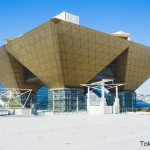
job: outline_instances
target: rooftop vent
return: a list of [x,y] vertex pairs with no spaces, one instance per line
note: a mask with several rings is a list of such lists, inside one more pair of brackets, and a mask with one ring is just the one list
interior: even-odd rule
[[63,12],[54,17],[52,18],[56,18],[66,21],[76,24],[80,25],[79,24],[79,16],[74,15],[66,12]]
[[128,33],[126,33],[122,31],[119,31],[114,33],[111,35],[117,36],[121,38],[126,39],[130,41],[130,34]]

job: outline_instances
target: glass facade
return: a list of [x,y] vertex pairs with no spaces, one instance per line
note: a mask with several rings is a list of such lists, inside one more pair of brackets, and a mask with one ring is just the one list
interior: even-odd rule
[[116,78],[115,71],[115,63],[114,62],[112,63],[105,68],[100,72],[92,79],[91,79],[89,83],[100,81],[100,80],[108,78],[106,79],[115,79]]
[[[126,92],[119,92],[118,97],[119,95],[120,105],[120,112],[135,111],[136,109],[136,93],[134,92],[130,92],[124,91]],[[105,96],[107,104],[107,106],[113,106],[114,104],[115,97],[115,93],[114,92],[112,93],[106,93],[105,91]],[[98,90],[96,89],[92,90],[97,96],[101,98],[101,89],[100,86]]]
[[51,90],[49,92],[49,109],[50,111],[59,112],[70,112],[81,111],[85,111],[86,109],[86,97],[84,95],[84,91],[83,89],[71,88],[63,88],[65,89]]
[[35,94],[35,98],[34,102],[37,109],[40,110],[47,110],[48,108],[48,92],[50,88],[46,86],[44,86],[40,88]]
[[[84,92],[84,89],[80,88],[73,88],[55,89],[53,90],[46,86],[42,86],[37,92],[31,94],[27,102],[25,107],[26,107],[30,108],[32,103],[34,103],[37,110],[44,110],[58,112],[69,112],[82,111],[86,111],[87,109],[87,99]],[[120,112],[135,111],[136,111],[137,107],[136,94],[135,92],[123,91],[124,92],[119,92],[120,106]],[[110,93],[105,92],[105,96],[107,104],[107,106],[113,106],[115,97],[115,93],[114,92]],[[24,104],[28,95],[28,93],[27,93],[18,98],[17,100],[23,104]],[[98,90],[94,89],[92,89],[93,93],[95,93],[100,99],[101,97],[101,88],[100,86]],[[4,87],[2,86],[4,85],[0,84],[1,87]]]
[[28,70],[29,69],[24,68],[24,70],[25,74],[24,72],[25,79],[28,79],[36,77],[33,73]]
[[135,111],[136,96],[136,93],[134,92],[119,92],[120,106],[120,112]]

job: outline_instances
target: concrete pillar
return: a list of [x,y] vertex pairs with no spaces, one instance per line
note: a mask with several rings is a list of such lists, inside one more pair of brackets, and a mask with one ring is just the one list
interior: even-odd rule
[[78,113],[78,98],[77,96],[76,103],[76,110]]
[[120,109],[119,98],[115,98],[115,102],[114,105],[116,108],[116,112],[117,114],[120,113]]
[[87,112],[91,111],[90,110],[90,87],[88,86],[87,101]]
[[120,113],[120,107],[118,93],[118,86],[116,86],[116,96],[113,107],[113,114],[115,114],[118,113],[116,114]]
[[55,107],[54,94],[54,90],[53,92],[53,112],[55,111]]
[[118,98],[118,86],[116,86],[116,98]]
[[102,83],[102,94],[101,92],[102,96],[102,99],[106,98],[105,97],[105,96],[104,83],[103,85]]
[[106,103],[105,92],[104,87],[104,83],[102,83],[101,89],[102,87],[101,92],[101,96],[102,94],[100,105],[100,112],[101,114],[105,114],[106,112],[105,111]]
[[106,99],[104,97],[102,100],[101,98],[100,107],[100,112],[101,114],[105,114],[106,113],[105,108],[106,110]]

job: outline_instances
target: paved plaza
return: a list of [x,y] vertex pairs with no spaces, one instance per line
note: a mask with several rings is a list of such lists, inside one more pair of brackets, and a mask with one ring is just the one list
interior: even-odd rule
[[0,117],[0,150],[62,150],[122,150],[134,150],[149,149],[150,147],[141,146],[141,141],[146,141],[150,140],[150,119],[149,115],[124,115],[126,114],[118,115],[98,115],[76,114],[67,114],[65,115],[56,115],[36,117]]

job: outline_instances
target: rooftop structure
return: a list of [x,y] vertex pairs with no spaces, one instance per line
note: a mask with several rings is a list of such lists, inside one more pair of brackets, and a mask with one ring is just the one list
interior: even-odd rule
[[125,39],[126,39],[130,41],[130,34],[128,33],[126,33],[122,31],[119,31],[114,33],[111,35],[115,36]]
[[52,18],[55,18],[63,20],[71,23],[78,24],[79,26],[79,16],[74,15],[66,12],[63,12],[58,15]]

